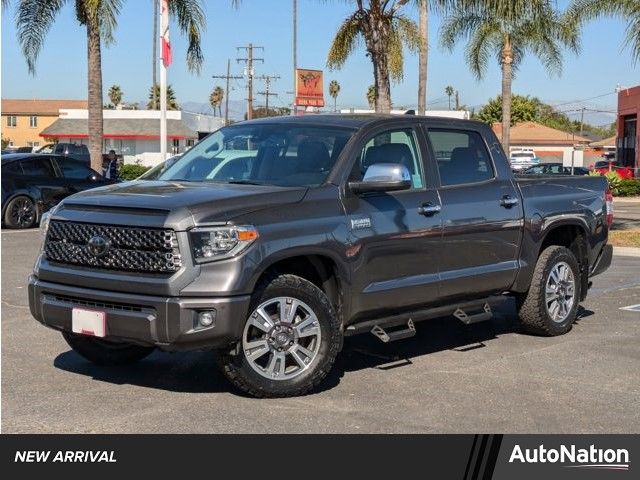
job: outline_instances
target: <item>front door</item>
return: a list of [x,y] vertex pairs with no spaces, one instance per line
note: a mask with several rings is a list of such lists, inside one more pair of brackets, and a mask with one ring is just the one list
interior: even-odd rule
[[347,190],[344,199],[350,242],[347,253],[352,266],[352,280],[353,294],[350,307],[361,316],[397,313],[438,299],[438,261],[441,230],[441,219],[437,213],[424,213],[423,206],[439,207],[438,193],[433,187],[424,163],[424,140],[418,136],[419,132],[412,127],[374,132],[362,142],[355,159],[350,180],[361,180],[367,168],[376,163],[392,163],[405,165],[411,174],[412,188],[404,191],[355,195]]
[[443,222],[442,252],[440,259],[441,296],[448,299],[459,298],[471,299],[470,296],[493,293],[508,289],[515,280],[523,216],[519,193],[510,178],[500,179],[483,138],[477,130],[443,129],[428,129],[428,137],[437,162],[440,181],[439,192],[442,204],[441,215]]

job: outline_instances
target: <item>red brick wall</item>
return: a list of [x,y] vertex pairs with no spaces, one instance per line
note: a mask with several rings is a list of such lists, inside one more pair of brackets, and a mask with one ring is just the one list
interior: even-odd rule
[[[635,114],[640,121],[640,85],[635,87],[622,90],[618,93],[618,119],[617,123],[618,137],[620,140],[624,134],[624,116]],[[636,145],[636,154],[635,169],[640,168],[640,162],[639,158],[640,154],[640,122],[637,122]],[[638,171],[636,170],[636,176],[638,176]]]

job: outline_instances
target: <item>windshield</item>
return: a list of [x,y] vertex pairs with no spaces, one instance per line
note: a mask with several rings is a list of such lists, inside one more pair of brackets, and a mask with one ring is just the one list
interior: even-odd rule
[[159,180],[178,180],[198,182],[239,183],[285,186],[318,186],[323,183],[345,145],[354,131],[348,128],[296,126],[282,124],[257,124],[225,127],[215,132],[200,142],[186,153],[179,161],[160,175]]

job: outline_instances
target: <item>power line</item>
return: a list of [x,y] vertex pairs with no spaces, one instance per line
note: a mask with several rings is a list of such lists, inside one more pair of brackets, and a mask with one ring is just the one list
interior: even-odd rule
[[226,79],[225,105],[225,118],[224,122],[227,126],[229,122],[229,100],[230,88],[229,81],[232,79],[236,80],[244,78],[241,76],[230,75],[230,59],[228,59],[227,67],[227,71],[226,75],[212,75],[212,78]]
[[592,97],[584,99],[571,101],[558,104],[554,105],[554,109],[561,106],[579,103],[582,103],[588,101],[597,99],[616,94],[616,92],[610,92],[608,93],[602,94]]
[[266,109],[266,114],[269,115],[269,100],[270,96],[278,97],[278,94],[270,91],[271,80],[275,80],[280,79],[280,76],[276,75],[263,75],[256,78],[265,82],[265,90],[256,93],[265,97]]

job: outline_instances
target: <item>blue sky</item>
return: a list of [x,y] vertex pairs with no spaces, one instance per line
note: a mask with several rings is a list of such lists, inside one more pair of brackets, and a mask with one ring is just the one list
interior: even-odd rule
[[[193,101],[205,103],[213,86],[222,82],[210,76],[225,73],[227,59],[232,58],[232,73],[242,74],[242,66],[235,63],[236,47],[251,43],[264,47],[265,64],[256,64],[256,74],[279,74],[282,78],[274,83],[273,90],[281,95],[272,102],[278,106],[291,103],[292,78],[291,69],[291,0],[244,0],[240,9],[231,9],[230,0],[205,0],[208,23],[202,42],[205,60],[200,76],[189,74],[185,65],[186,43],[174,24],[170,30],[175,60],[169,71],[169,82],[173,85],[179,102]],[[566,54],[563,75],[551,78],[534,56],[527,57],[514,83],[514,93],[535,95],[553,104],[577,101],[605,94],[611,94],[585,103],[592,108],[614,109],[616,98],[613,94],[616,85],[629,86],[640,83],[640,65],[632,66],[630,49],[623,49],[625,23],[618,19],[602,19],[589,24],[583,31],[581,56]],[[77,24],[72,6],[69,0],[48,35],[39,59],[36,76],[29,75],[16,39],[14,10],[10,9],[2,15],[2,96],[17,98],[86,98],[86,39],[84,30]],[[358,49],[341,71],[326,71],[325,62],[329,44],[342,19],[350,13],[354,2],[335,0],[298,0],[299,19],[298,36],[298,62],[300,67],[325,69],[325,87],[334,78],[343,86],[338,101],[339,106],[366,106],[365,93],[372,80],[372,67],[362,48]],[[151,76],[152,0],[124,0],[116,35],[117,43],[103,49],[103,80],[105,90],[115,82],[121,86],[126,102],[146,99]],[[438,47],[437,37],[440,18],[432,14],[430,26],[431,45],[428,90],[429,108],[446,108],[445,86],[450,84],[459,90],[462,104],[476,107],[500,92],[500,72],[497,63],[491,65],[484,80],[478,82],[464,64],[462,44],[452,54]],[[407,54],[404,81],[392,86],[392,98],[395,106],[411,106],[416,104],[417,76],[417,57]],[[234,81],[230,99],[241,100],[245,97],[244,82]],[[417,10],[408,7],[407,13],[417,19]],[[559,7],[565,7],[568,1],[558,0]]]

